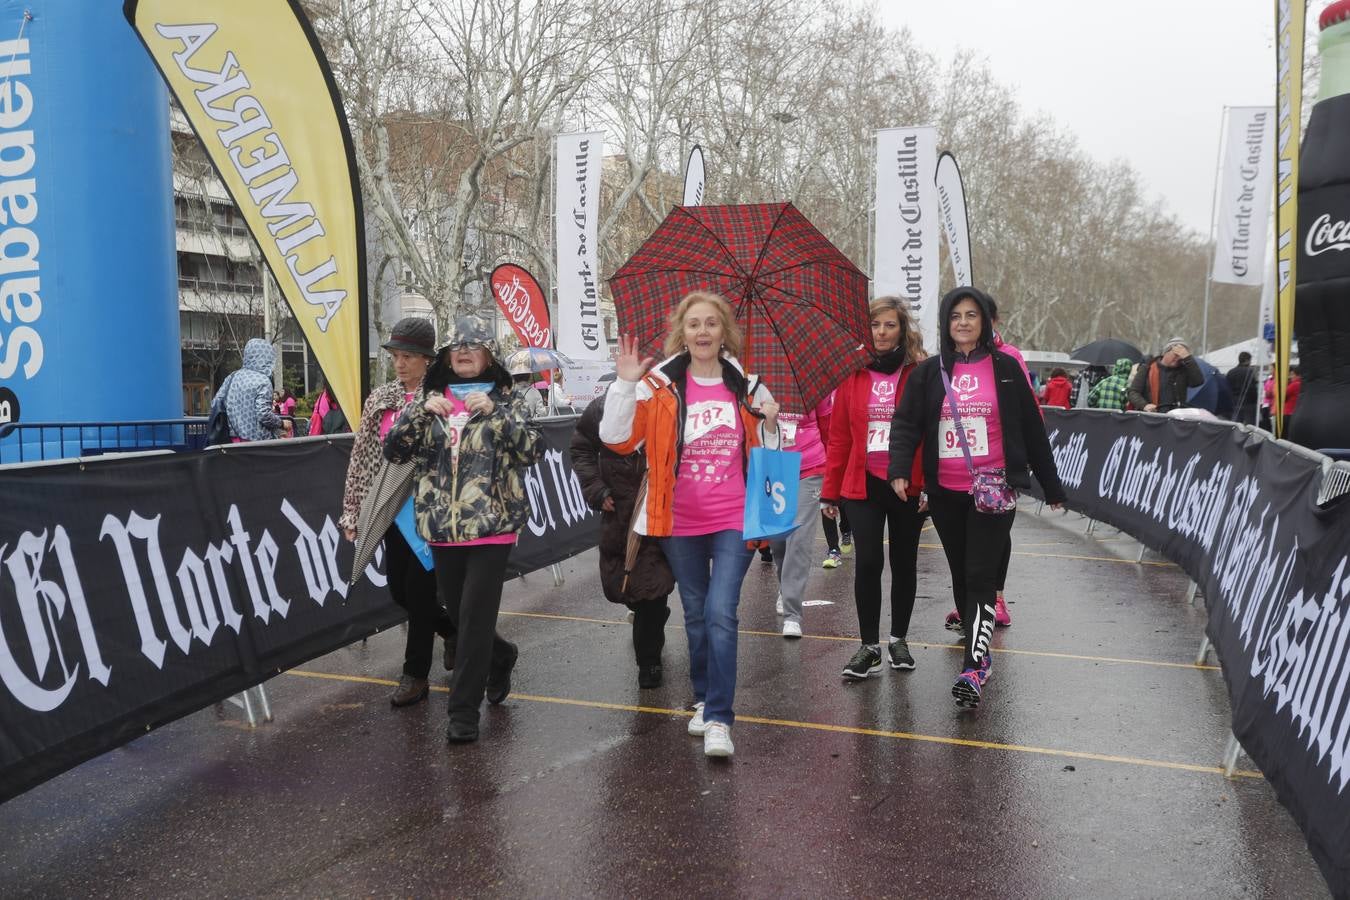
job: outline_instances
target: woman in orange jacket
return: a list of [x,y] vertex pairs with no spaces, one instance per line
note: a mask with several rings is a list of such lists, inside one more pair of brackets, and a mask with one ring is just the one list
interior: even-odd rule
[[736,359],[744,341],[729,304],[719,295],[697,292],[685,297],[674,310],[664,348],[668,358],[659,364],[639,356],[636,338],[621,336],[615,382],[607,394],[599,432],[607,447],[620,454],[644,450],[649,467],[646,501],[639,501],[632,526],[637,533],[659,538],[678,585],[684,611],[695,712],[687,730],[703,738],[707,757],[729,757],[735,752],[730,733],[736,679],[737,615],[741,584],[753,554],[742,537],[748,454],[767,437],[778,443],[778,407],[767,390],[745,374]]

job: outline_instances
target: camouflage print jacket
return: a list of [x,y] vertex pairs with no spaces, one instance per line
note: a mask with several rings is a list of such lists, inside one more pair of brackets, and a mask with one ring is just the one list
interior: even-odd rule
[[[414,508],[419,534],[430,542],[460,543],[518,531],[528,520],[531,509],[524,485],[525,471],[542,457],[544,446],[537,429],[527,421],[523,391],[512,391],[507,376],[505,385],[500,378],[489,394],[495,406],[489,415],[476,415],[466,424],[460,442],[458,467],[454,466],[447,433],[438,417],[424,409],[425,392],[420,392],[392,427],[384,443],[384,455],[393,462],[415,461]],[[492,369],[483,378],[490,381]]]

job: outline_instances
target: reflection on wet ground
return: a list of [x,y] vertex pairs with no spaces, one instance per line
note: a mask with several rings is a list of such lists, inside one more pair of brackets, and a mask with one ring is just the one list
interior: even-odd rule
[[1205,617],[1184,602],[1188,579],[1167,563],[1136,564],[1137,545],[1105,528],[1088,537],[1078,516],[1020,514],[1008,587],[1013,626],[996,634],[994,674],[978,712],[960,713],[949,695],[960,656],[943,622],[951,587],[935,534],[925,532],[918,603],[909,635],[918,668],[844,685],[838,673],[857,645],[850,567],[813,572],[803,640],[779,637],[772,567],[753,562],[742,597],[735,759],[710,762],[685,729],[689,693],[681,616],[671,615],[664,687],[639,692],[623,610],[602,600],[592,552],[567,563],[562,589],[545,572],[508,584],[501,630],[522,648],[512,697],[484,713],[480,743],[448,747],[443,739],[446,673],[437,670],[430,703],[393,711],[386,700],[402,666],[401,628],[338,651],[267,683],[276,721],[251,731],[229,705],[202,711],[63,775],[0,807],[0,882],[5,896],[740,896],[1317,897],[1327,892],[1293,822],[1245,757],[1231,780],[1218,769],[1229,724],[1220,670],[1192,665]]

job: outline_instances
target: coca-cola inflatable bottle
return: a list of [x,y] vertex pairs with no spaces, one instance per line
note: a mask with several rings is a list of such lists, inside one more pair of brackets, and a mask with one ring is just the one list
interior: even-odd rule
[[1298,245],[1294,332],[1297,339],[1302,387],[1288,435],[1291,440],[1313,449],[1350,448],[1350,292],[1350,0],[1341,0],[1328,6],[1320,16],[1319,54],[1322,62],[1319,95],[1313,108],[1302,149],[1298,183]]

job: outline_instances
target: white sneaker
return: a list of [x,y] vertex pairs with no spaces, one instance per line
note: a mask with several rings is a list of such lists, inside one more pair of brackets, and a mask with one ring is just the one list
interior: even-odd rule
[[704,736],[704,748],[705,756],[712,757],[731,757],[734,753],[734,747],[730,732],[730,726],[720,722],[711,722],[707,724]]
[[688,734],[696,736],[704,736],[708,725],[704,722],[704,711],[705,703],[699,702],[694,705],[695,712],[688,725]]
[[790,639],[800,639],[802,636],[802,629],[800,623],[795,621],[788,620],[783,622],[782,631],[782,637]]
[[783,616],[785,612],[783,600],[781,593],[777,597],[775,610],[778,616]]

